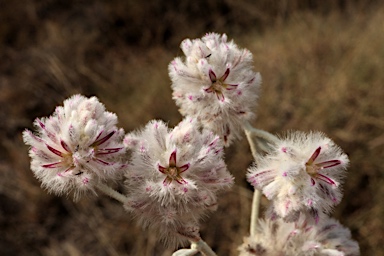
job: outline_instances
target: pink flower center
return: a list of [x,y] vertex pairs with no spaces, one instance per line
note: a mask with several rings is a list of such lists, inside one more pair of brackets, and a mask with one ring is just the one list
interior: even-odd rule
[[210,87],[204,90],[208,93],[215,93],[217,97],[220,101],[224,101],[224,95],[222,91],[225,89],[228,90],[232,90],[237,88],[235,87],[239,86],[234,84],[229,84],[225,83],[225,81],[227,78],[230,72],[230,70],[228,67],[225,72],[221,77],[217,79],[216,74],[211,70],[209,70],[209,77],[212,83]]
[[315,179],[325,182],[331,185],[337,186],[339,184],[329,177],[325,175],[320,173],[321,170],[328,168],[336,166],[342,163],[341,162],[340,160],[331,160],[318,163],[315,163],[315,162],[321,151],[321,147],[318,147],[306,163],[305,165],[306,167],[306,171],[311,177],[311,181],[312,185],[315,185]]
[[162,173],[166,175],[166,176],[163,182],[164,185],[168,185],[174,181],[174,179],[177,183],[181,184],[185,184],[187,183],[181,176],[182,173],[189,169],[190,164],[189,163],[182,166],[177,166],[176,159],[176,150],[171,153],[169,160],[169,164],[168,167],[164,167],[160,165],[158,165],[158,170]]

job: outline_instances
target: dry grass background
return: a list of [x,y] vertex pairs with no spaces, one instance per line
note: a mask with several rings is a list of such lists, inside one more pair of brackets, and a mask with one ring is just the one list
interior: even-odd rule
[[[167,65],[176,56],[183,55],[177,46],[183,39],[200,37],[210,31],[226,33],[242,47],[247,48],[254,54],[255,67],[263,76],[263,86],[254,126],[276,133],[292,129],[323,131],[349,154],[351,161],[348,177],[344,186],[344,201],[335,209],[334,216],[351,229],[353,237],[360,243],[362,255],[383,255],[384,233],[384,132],[384,4],[379,1],[303,1],[200,0],[194,1],[150,1],[143,4],[139,1],[69,1],[37,0],[28,2],[0,0],[0,244],[0,255],[170,255],[172,251],[163,247],[151,232],[141,230],[117,202],[104,196],[85,198],[76,204],[67,198],[54,197],[42,190],[30,171],[27,150],[21,139],[21,131],[31,127],[35,117],[50,115],[55,106],[74,93],[97,95],[110,111],[117,113],[121,125],[127,132],[142,126],[154,118],[166,120],[172,126],[177,124],[181,118],[171,98],[170,81],[167,74]],[[202,224],[202,235],[219,255],[236,255],[236,248],[248,231],[250,205],[252,193],[244,178],[245,171],[251,162],[251,157],[247,144],[244,140],[226,150],[226,159],[230,169],[236,177],[236,187],[222,197],[219,209]]]

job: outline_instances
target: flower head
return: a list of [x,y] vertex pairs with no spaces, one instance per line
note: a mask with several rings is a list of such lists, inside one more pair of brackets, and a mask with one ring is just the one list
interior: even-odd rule
[[321,212],[329,213],[334,205],[336,205],[340,202],[342,195],[340,186],[343,180],[344,172],[349,162],[348,157],[343,153],[339,147],[321,133],[317,132],[312,132],[308,134],[300,132],[294,132],[289,135],[287,139],[282,139],[270,153],[260,161],[259,165],[250,168],[247,175],[248,181],[256,188],[261,190],[268,199],[273,200],[272,205],[274,212],[279,216],[284,218],[288,221],[295,220],[299,217],[299,212],[303,212],[312,216],[317,223]]
[[185,238],[192,235],[185,230],[191,230],[192,226],[195,234],[198,227],[198,220],[208,211],[215,210],[217,203],[216,193],[231,186],[233,182],[233,178],[228,171],[223,160],[223,146],[221,140],[211,132],[207,130],[200,131],[196,127],[196,122],[191,119],[185,119],[173,129],[169,129],[162,121],[150,121],[143,130],[136,133],[128,134],[124,140],[127,147],[132,149],[132,161],[128,168],[126,182],[129,200],[125,207],[135,215],[144,226],[153,226],[158,229],[160,233],[168,235],[167,239],[172,243],[177,243]]
[[360,255],[358,243],[352,240],[350,231],[334,219],[327,218],[317,225],[309,225],[305,222],[301,221],[296,223],[291,222],[289,223],[285,222],[281,219],[273,220],[259,220],[258,230],[255,236],[245,237],[244,242],[239,248],[240,256],[282,256],[280,255],[289,256],[356,256]]
[[124,166],[121,157],[125,150],[122,141],[124,130],[116,128],[117,118],[115,114],[105,111],[104,105],[99,102],[96,97],[89,98],[79,95],[75,95],[64,101],[64,105],[56,108],[55,112],[49,118],[36,119],[34,123],[37,131],[36,134],[27,129],[23,133],[24,142],[31,147],[29,154],[31,158],[31,168],[37,178],[42,181],[42,186],[59,195],[75,191],[75,200],[83,191],[92,190],[99,179],[106,180],[113,180],[120,176],[119,169]]
[[197,119],[205,127],[213,131],[222,137],[226,145],[229,145],[231,141],[239,135],[243,122],[248,121],[254,116],[252,109],[256,104],[258,88],[261,82],[260,74],[253,71],[252,60],[252,55],[247,49],[241,50],[233,41],[227,42],[227,36],[214,33],[209,33],[201,39],[191,40],[187,39],[182,42],[181,47],[186,57],[185,62],[180,58],[176,58],[169,64],[169,73],[172,81],[173,97],[180,108],[180,112],[185,116],[190,115]]

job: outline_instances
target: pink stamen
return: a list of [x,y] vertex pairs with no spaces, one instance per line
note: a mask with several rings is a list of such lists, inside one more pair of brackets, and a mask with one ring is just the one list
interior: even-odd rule
[[63,163],[59,162],[54,162],[56,163],[46,164],[42,165],[42,167],[47,168],[54,168],[61,167],[61,164]]
[[175,181],[182,185],[184,184],[188,184],[187,183],[182,177],[178,177],[174,180],[177,180]]
[[172,152],[169,159],[169,166],[176,166],[176,150]]
[[273,170],[268,170],[264,171],[257,173],[251,177],[251,179],[255,179],[259,176],[263,175],[272,171]]
[[[109,133],[109,134],[102,138],[97,140],[94,142],[93,142],[91,146],[98,146],[104,143],[108,140],[114,135],[116,131],[113,131]],[[99,135],[98,138],[100,135],[99,133]]]
[[331,185],[335,185],[336,187],[336,183],[330,178],[322,174],[318,173],[316,174],[316,178],[318,178],[318,179],[323,181]]
[[237,88],[238,84],[226,84],[226,90],[235,90]]
[[178,168],[180,172],[181,173],[182,173],[188,170],[190,166],[189,162],[188,164],[182,165],[184,166],[178,167]]
[[61,157],[63,157],[63,153],[56,149],[52,147],[47,144],[46,143],[47,148],[53,153]]
[[228,76],[230,72],[230,70],[228,67],[223,75],[220,79],[221,81],[225,81]]
[[215,74],[210,68],[209,72],[209,76],[212,83],[215,82],[216,82],[217,79]]
[[171,178],[167,176],[164,180],[163,183],[164,186],[167,186],[171,184],[172,182],[172,178]]
[[104,165],[112,165],[112,163],[109,163],[105,161],[98,158],[94,158],[95,161]]
[[328,161],[315,164],[317,166],[321,168],[322,169],[328,168],[339,165],[340,163],[341,165],[341,161],[339,160],[332,160]]
[[104,155],[116,153],[120,151],[120,150],[124,148],[122,147],[120,148],[113,148],[99,149],[97,150],[96,155]]
[[62,140],[61,139],[61,143],[60,141],[61,145],[65,151],[70,152],[71,151],[68,145]]
[[158,165],[158,169],[161,173],[166,174],[166,171],[168,169],[160,165]]
[[214,92],[214,89],[212,87],[208,87],[210,88],[204,89],[205,92],[210,93]]
[[40,119],[36,119],[39,124],[41,128],[45,130],[45,125],[44,124]]
[[222,102],[226,101],[225,100],[224,94],[221,92],[216,92],[216,95],[219,101],[220,100]]
[[321,150],[321,147],[318,147],[312,155],[307,162],[308,165],[312,164],[316,159],[319,155]]

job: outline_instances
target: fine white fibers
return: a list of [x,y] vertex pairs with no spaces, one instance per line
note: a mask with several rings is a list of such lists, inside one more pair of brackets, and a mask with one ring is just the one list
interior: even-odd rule
[[273,220],[268,219],[264,220],[259,220],[257,233],[253,236],[244,238],[244,243],[238,249],[241,256],[262,256],[266,255],[277,256],[279,255],[294,256],[355,256],[360,255],[359,251],[359,247],[356,241],[352,240],[350,231],[335,220],[327,217],[316,225],[310,225],[302,219],[295,223],[291,222],[285,222],[281,219]]
[[128,168],[126,176],[126,185],[129,199],[125,207],[136,216],[144,226],[155,226],[162,234],[175,233],[173,234],[183,233],[183,236],[178,235],[167,241],[175,245],[183,241],[187,235],[182,230],[191,225],[198,229],[197,222],[208,212],[216,209],[217,201],[217,192],[227,189],[233,184],[233,178],[228,171],[223,159],[223,145],[220,139],[210,131],[197,129],[196,121],[190,118],[186,118],[173,129],[169,129],[163,121],[150,121],[144,129],[136,133],[128,134],[124,140],[132,150],[132,161]]
[[293,132],[288,135],[286,139],[281,139],[275,147],[270,153],[260,160],[258,166],[250,167],[247,174],[247,179],[255,188],[260,189],[267,198],[272,201],[272,208],[275,214],[288,220],[294,220],[299,216],[299,212],[306,214],[312,215],[314,221],[317,222],[321,212],[329,213],[333,206],[337,205],[341,200],[342,195],[341,186],[346,168],[349,162],[348,157],[328,138],[320,132],[312,132],[307,134],[302,132]]
[[106,111],[104,105],[99,102],[96,97],[87,98],[80,95],[75,95],[64,101],[63,105],[56,108],[55,112],[49,117],[35,120],[36,133],[26,130],[23,134],[24,142],[31,146],[29,153],[31,159],[31,168],[37,178],[42,182],[42,186],[54,193],[60,195],[74,192],[74,198],[78,199],[81,194],[87,191],[92,191],[99,180],[116,180],[121,174],[120,170],[125,164],[122,157],[125,151],[122,142],[124,131],[116,127],[117,121],[116,115]]
[[181,43],[181,47],[185,55],[185,59],[176,58],[169,64],[169,74],[172,81],[173,97],[181,113],[185,116],[192,116],[200,122],[202,126],[211,130],[217,134],[223,139],[227,147],[234,139],[239,137],[244,122],[251,120],[254,116],[253,109],[256,105],[258,94],[258,89],[261,83],[261,78],[260,74],[253,71],[252,59],[252,55],[247,49],[239,49],[237,45],[232,41],[227,42],[227,36],[214,33],[210,33],[202,38],[193,40],[187,39]]

